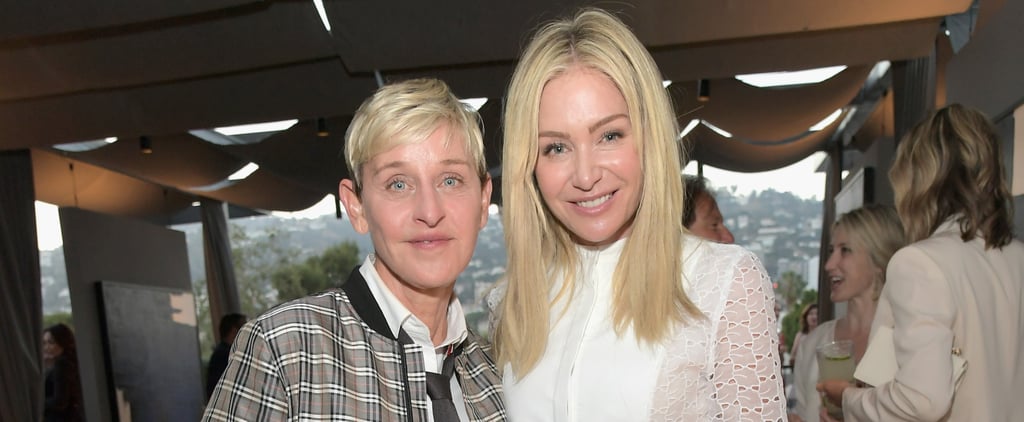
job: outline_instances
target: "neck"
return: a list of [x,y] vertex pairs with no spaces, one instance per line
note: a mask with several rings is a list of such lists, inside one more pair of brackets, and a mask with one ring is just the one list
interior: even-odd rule
[[392,291],[403,305],[417,318],[427,326],[430,332],[431,341],[436,345],[440,344],[447,338],[448,322],[448,307],[453,291],[453,285],[445,288],[440,288],[433,291],[419,291],[406,288]]
[[869,297],[857,297],[847,302],[847,314],[842,318],[847,327],[854,333],[866,333],[870,331],[871,326],[877,306],[877,302]]
[[430,331],[431,341],[436,345],[440,345],[447,338],[448,324],[448,304],[449,300],[437,301],[433,304],[425,304],[418,309],[410,308],[410,311],[425,324],[426,324]]
[[447,336],[447,322],[448,306],[454,291],[454,281],[439,287],[421,288],[411,283],[398,279],[382,261],[378,259],[374,263],[375,268],[385,286],[399,301],[402,305],[428,327],[432,342],[437,345],[443,342]]

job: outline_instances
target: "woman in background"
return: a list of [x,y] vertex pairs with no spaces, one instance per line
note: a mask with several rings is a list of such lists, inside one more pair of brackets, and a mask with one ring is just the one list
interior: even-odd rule
[[819,376],[816,349],[820,346],[833,341],[852,340],[854,348],[854,360],[859,361],[867,347],[871,325],[876,311],[879,297],[886,280],[885,267],[895,252],[905,245],[903,231],[898,215],[891,207],[872,205],[853,210],[842,215],[833,225],[828,257],[825,268],[831,288],[830,299],[833,303],[847,303],[847,312],[843,317],[822,323],[801,340],[798,348],[794,345],[796,363],[794,369],[796,407],[790,417],[791,421],[818,421],[822,406],[820,395],[815,389]]
[[80,421],[84,420],[83,412],[81,387],[79,375],[75,339],[72,330],[65,324],[59,323],[46,328],[43,332],[43,353],[44,363],[47,368],[45,380],[44,422]]
[[[954,103],[927,116],[900,141],[890,174],[897,209],[911,244],[892,256],[874,325],[892,327],[898,370],[893,380],[870,388],[856,388],[845,382],[831,381],[818,385],[833,401],[842,403],[845,421],[882,420],[1017,421],[1024,415],[1024,344],[1020,335],[1024,332],[1024,244],[1013,239],[1011,196],[1005,178],[1000,141],[993,125],[981,112]],[[958,389],[954,385],[951,349],[958,348],[968,365]]]
[[795,364],[796,357],[796,353],[802,340],[805,337],[818,326],[818,303],[812,303],[807,305],[806,305],[801,313],[799,329],[795,336],[794,340],[792,344],[792,349],[790,358],[792,364]]
[[741,247],[703,241],[686,233],[682,225],[682,192],[679,131],[660,73],[645,47],[619,19],[604,11],[589,9],[542,27],[529,43],[512,77],[504,121],[503,180],[504,225],[508,257],[508,288],[501,305],[495,338],[498,363],[503,369],[509,419],[529,421],[598,420],[781,420],[785,415],[770,281],[756,256]]

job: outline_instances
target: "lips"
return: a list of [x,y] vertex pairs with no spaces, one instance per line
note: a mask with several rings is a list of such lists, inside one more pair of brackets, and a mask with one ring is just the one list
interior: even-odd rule
[[834,286],[840,284],[844,279],[840,276],[832,276],[828,279],[832,286]]
[[415,238],[408,241],[412,246],[420,248],[431,248],[440,246],[445,244],[453,238],[445,236],[430,236],[428,237]]
[[593,208],[598,206],[608,201],[613,196],[614,192],[599,197],[594,199],[582,201],[575,202],[575,204],[583,208]]

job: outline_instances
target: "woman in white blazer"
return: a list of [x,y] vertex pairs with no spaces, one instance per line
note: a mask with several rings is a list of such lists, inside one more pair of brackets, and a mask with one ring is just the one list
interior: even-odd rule
[[[1012,201],[1005,179],[999,140],[993,126],[982,113],[956,103],[931,114],[900,141],[890,175],[898,211],[911,244],[894,254],[887,269],[887,282],[877,309],[872,331],[881,326],[893,327],[898,370],[893,380],[870,388],[856,388],[841,382],[829,382],[818,385],[833,401],[841,401],[846,421],[883,420],[1009,421],[1024,418],[1024,348],[1021,337],[1024,332],[1024,244],[1012,238]],[[959,387],[955,389],[950,353],[956,347],[969,364]]]

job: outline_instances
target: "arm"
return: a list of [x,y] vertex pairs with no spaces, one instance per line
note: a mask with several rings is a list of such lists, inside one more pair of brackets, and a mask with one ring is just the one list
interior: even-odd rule
[[947,413],[952,403],[953,394],[951,352],[953,336],[952,330],[955,308],[947,282],[936,264],[919,249],[911,247],[900,250],[890,261],[887,272],[887,283],[883,290],[883,299],[890,303],[895,323],[894,340],[898,370],[894,380],[871,389],[847,388],[842,395],[845,420],[937,420]]
[[216,385],[226,368],[230,352],[230,348],[225,349],[222,344],[218,344],[213,351],[209,360],[206,384],[206,396],[208,400]]
[[795,336],[792,345],[790,352],[790,359],[791,365],[795,365],[797,352],[802,339],[806,337],[803,333],[798,331]]
[[715,334],[716,344],[713,380],[717,391],[718,401],[724,412],[726,420],[749,420],[753,421],[782,420],[786,418],[785,404],[778,352],[778,343],[774,310],[774,296],[770,281],[760,262],[752,254],[746,253],[733,268],[733,278]]
[[235,351],[231,356],[221,381],[214,390],[202,421],[272,421],[285,420],[288,416],[289,407],[287,394],[279,370],[278,359],[271,349],[260,326],[252,320],[239,331],[235,343]]
[[822,338],[831,338],[833,323],[827,322],[805,336],[802,336],[800,350],[794,349],[794,351],[799,353],[794,361],[793,374],[793,391],[796,404],[793,411],[801,417],[814,421],[818,420],[817,416],[822,405],[820,396],[815,389],[819,376],[815,348],[822,342]]
[[71,406],[71,393],[70,389],[76,387],[71,384],[68,374],[70,369],[66,359],[58,358],[54,361],[50,376],[53,383],[53,396],[45,398],[45,408],[53,411],[62,416]]

